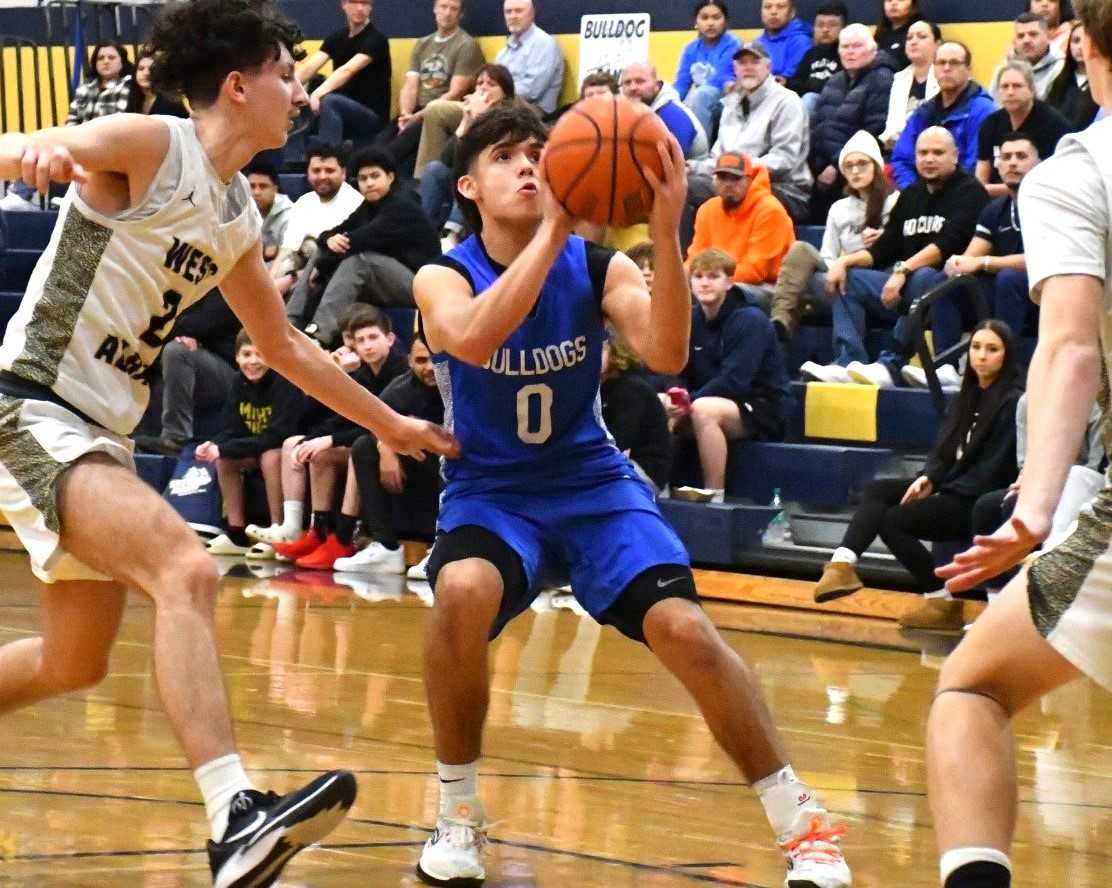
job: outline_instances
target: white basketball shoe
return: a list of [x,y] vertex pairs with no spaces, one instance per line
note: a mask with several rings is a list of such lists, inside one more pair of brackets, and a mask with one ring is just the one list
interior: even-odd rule
[[433,835],[426,841],[416,869],[418,876],[424,884],[454,888],[476,888],[485,881],[485,872],[481,857],[487,841],[484,824],[485,818],[481,802],[477,799],[471,799],[457,804],[453,816],[439,816]]

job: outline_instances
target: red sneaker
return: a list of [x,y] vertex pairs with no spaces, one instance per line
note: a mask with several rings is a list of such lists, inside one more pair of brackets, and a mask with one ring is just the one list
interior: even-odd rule
[[297,567],[306,569],[331,570],[336,560],[340,558],[350,557],[355,551],[354,546],[340,542],[334,534],[329,534],[323,543],[312,552],[296,559],[295,563]]
[[278,559],[284,561],[294,561],[315,551],[323,542],[314,529],[310,528],[297,539],[292,542],[272,544]]

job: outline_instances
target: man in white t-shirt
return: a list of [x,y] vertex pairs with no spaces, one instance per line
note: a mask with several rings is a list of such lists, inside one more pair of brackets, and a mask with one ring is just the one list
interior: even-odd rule
[[[346,169],[341,149],[336,146],[320,144],[310,149],[307,168],[307,177],[311,190],[297,200],[290,211],[283,240],[277,256],[270,267],[272,277],[283,295],[290,291],[299,278],[298,271],[303,263],[299,258],[307,239],[315,239],[320,233],[340,224],[360,206],[362,198],[358,191],[346,182]],[[306,277],[311,270],[307,265],[302,272]]]
[[[977,622],[943,668],[928,725],[930,799],[941,856],[941,877],[945,888],[1006,888],[1011,885],[1010,846],[1015,828],[1017,787],[1010,719],[1053,689],[1084,675],[1112,689],[1112,484],[1083,506],[1070,536],[1032,560]],[[1028,378],[1027,455],[1018,501],[1012,518],[991,536],[975,538],[973,547],[939,571],[951,592],[971,588],[1021,562],[1048,536],[1070,467],[1076,459],[1094,399],[1107,400],[1107,367],[1112,349],[1112,121],[1105,121],[1064,139],[1055,154],[1027,175],[1018,199],[1032,296],[1041,303],[1040,338]],[[1093,96],[1105,109],[1112,107],[1112,0],[1074,0],[1075,10],[1085,29],[1083,48]]]

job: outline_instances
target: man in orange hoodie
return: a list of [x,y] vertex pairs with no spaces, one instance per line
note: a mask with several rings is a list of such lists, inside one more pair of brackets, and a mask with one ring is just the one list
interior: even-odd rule
[[736,264],[734,279],[741,290],[767,313],[782,260],[795,240],[792,220],[772,191],[770,178],[766,169],[753,163],[747,155],[739,152],[725,152],[719,156],[713,174],[715,197],[702,204],[696,215],[693,239],[687,254],[688,260],[710,248],[719,248],[735,258]]

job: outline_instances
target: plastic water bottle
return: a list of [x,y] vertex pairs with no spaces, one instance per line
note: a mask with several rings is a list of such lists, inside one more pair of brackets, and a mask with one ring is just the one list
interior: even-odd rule
[[773,494],[773,499],[771,505],[779,510],[769,523],[762,537],[763,544],[767,546],[786,546],[792,544],[792,535],[789,515],[783,506],[780,488],[775,488]]

